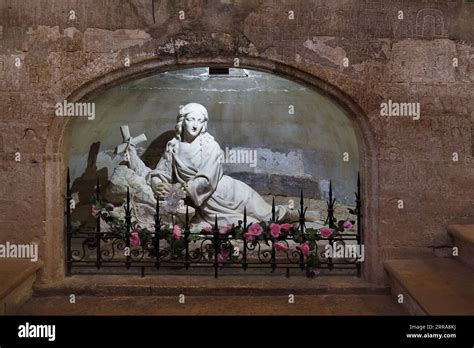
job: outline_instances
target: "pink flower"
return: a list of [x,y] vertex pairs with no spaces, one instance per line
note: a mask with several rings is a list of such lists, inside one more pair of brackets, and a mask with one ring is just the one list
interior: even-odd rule
[[250,242],[254,240],[256,236],[258,236],[263,232],[263,228],[258,224],[253,224],[248,228],[248,232],[245,235],[245,237],[246,241]]
[[302,244],[301,243],[299,247],[303,255],[307,256],[309,255],[310,247],[308,243],[309,242],[306,242]]
[[92,205],[91,212],[91,213],[94,218],[98,218],[96,217],[98,216],[100,212],[95,205]]
[[218,257],[217,257],[219,262],[223,262],[226,261],[229,255],[229,251],[227,249],[223,249],[218,255]]
[[270,226],[271,232],[270,230],[271,235],[275,238],[278,238],[280,236],[281,232],[281,226],[278,224],[272,223]]
[[176,239],[180,239],[181,237],[182,236],[180,227],[178,225],[174,225],[172,232],[174,238]]
[[220,228],[219,231],[220,234],[225,234],[229,233],[232,229],[232,224],[228,224],[227,226],[223,227]]
[[288,247],[284,242],[278,242],[274,244],[275,249],[278,251],[285,251],[289,248]]
[[252,224],[248,229],[248,234],[249,234],[253,236],[258,236],[263,232],[263,228],[258,224]]
[[324,227],[320,229],[321,236],[324,238],[328,238],[332,235],[333,231],[333,230],[327,227]]
[[348,220],[343,223],[343,227],[346,229],[351,229],[353,226],[352,222]]
[[248,242],[252,242],[254,240],[254,236],[248,233],[246,233],[245,236],[245,240]]
[[138,228],[134,228],[131,233],[130,240],[130,242],[131,246],[135,247],[140,246],[141,242],[139,234],[139,230]]
[[314,271],[315,275],[318,276],[320,275],[320,269],[318,268],[317,267]]
[[281,224],[280,226],[282,230],[290,231],[289,230],[291,229],[292,225],[288,223],[283,223],[285,224]]
[[212,232],[212,228],[211,226],[207,226],[205,227],[201,230],[205,233],[212,233],[213,231]]

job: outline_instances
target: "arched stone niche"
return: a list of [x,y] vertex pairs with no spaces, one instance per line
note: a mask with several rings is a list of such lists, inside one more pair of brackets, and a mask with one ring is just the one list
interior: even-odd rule
[[[377,228],[378,198],[378,177],[377,172],[375,139],[367,116],[352,98],[329,82],[315,75],[291,66],[273,62],[265,58],[245,57],[240,60],[240,67],[269,73],[297,82],[308,88],[313,89],[322,95],[327,96],[345,112],[353,127],[358,146],[359,167],[363,188],[362,196],[363,204],[363,241],[366,251],[366,260],[363,265],[363,277],[369,281],[379,283],[384,281],[383,268],[379,261]],[[72,123],[70,119],[53,118],[50,128],[46,150],[46,154],[53,154],[59,159],[46,163],[45,173],[46,201],[46,233],[44,241],[45,249],[42,259],[44,263],[43,272],[40,281],[45,282],[63,279],[65,259],[64,254],[64,204],[66,171],[71,139]],[[145,60],[132,65],[126,69],[116,69],[92,79],[71,93],[67,98],[68,102],[88,101],[99,95],[105,90],[129,80],[174,70],[207,66],[232,66],[234,57],[204,58],[196,57],[177,62],[175,59]]]

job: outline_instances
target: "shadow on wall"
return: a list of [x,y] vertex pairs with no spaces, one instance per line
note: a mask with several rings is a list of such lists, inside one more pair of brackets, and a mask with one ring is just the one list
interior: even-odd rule
[[83,221],[87,223],[90,223],[94,221],[91,214],[91,203],[95,200],[97,180],[98,178],[99,180],[101,191],[108,182],[108,172],[107,168],[102,168],[97,171],[97,159],[100,147],[100,142],[95,142],[90,146],[86,168],[82,175],[74,180],[71,186],[71,190],[72,196],[75,202],[79,202],[75,209],[73,211],[72,216],[73,220]]
[[148,168],[154,169],[164,152],[165,151],[167,142],[174,138],[176,132],[172,131],[167,131],[160,135],[149,145],[144,153],[141,157],[142,160]]
[[[91,204],[95,201],[97,180],[98,178],[102,195],[109,183],[108,167],[104,167],[97,171],[97,160],[100,150],[100,142],[95,142],[90,146],[86,168],[82,175],[74,180],[71,187],[71,192],[75,201],[78,203],[72,214],[73,221],[80,221],[88,225],[94,226],[95,221],[91,213]],[[175,135],[175,131],[167,131],[155,139],[149,146],[141,157],[145,164],[150,168],[154,169],[165,150],[167,142],[171,140]],[[126,164],[124,161],[119,164]]]

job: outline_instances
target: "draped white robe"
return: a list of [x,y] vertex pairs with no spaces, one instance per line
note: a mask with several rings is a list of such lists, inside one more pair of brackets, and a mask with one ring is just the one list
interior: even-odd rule
[[[217,215],[219,225],[232,223],[237,224],[238,220],[243,220],[244,207],[246,207],[248,222],[270,221],[272,213],[271,207],[258,193],[245,183],[223,174],[222,161],[223,152],[219,145],[209,133],[203,133],[194,139],[193,143],[179,142],[176,138],[167,143],[167,149],[157,165],[156,169],[148,173],[147,178],[148,183],[152,177],[157,177],[163,182],[172,184],[178,182],[186,186],[187,194],[200,217],[208,223],[213,224]],[[280,205],[275,208],[276,221],[295,221],[298,213]]]

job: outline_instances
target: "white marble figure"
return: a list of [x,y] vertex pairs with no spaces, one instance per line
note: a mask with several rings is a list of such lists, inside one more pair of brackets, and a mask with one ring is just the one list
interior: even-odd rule
[[[208,114],[206,109],[202,104],[190,103],[180,108],[177,120],[175,137],[167,143],[166,150],[154,170],[146,167],[137,154],[133,142],[128,142],[129,162],[130,168],[139,175],[145,177],[147,182],[152,188],[154,193],[162,199],[176,190],[176,184],[180,184],[184,191],[184,195],[195,209],[199,218],[210,224],[214,223],[215,216],[217,216],[219,225],[235,223],[243,217],[244,207],[246,207],[248,222],[269,221],[272,214],[271,207],[256,191],[246,184],[223,173],[222,160],[223,152],[219,145],[207,131]],[[293,222],[298,220],[298,212],[286,206],[278,205],[275,210],[278,222],[284,221]],[[307,212],[307,221],[316,221],[319,216],[313,212]]]

